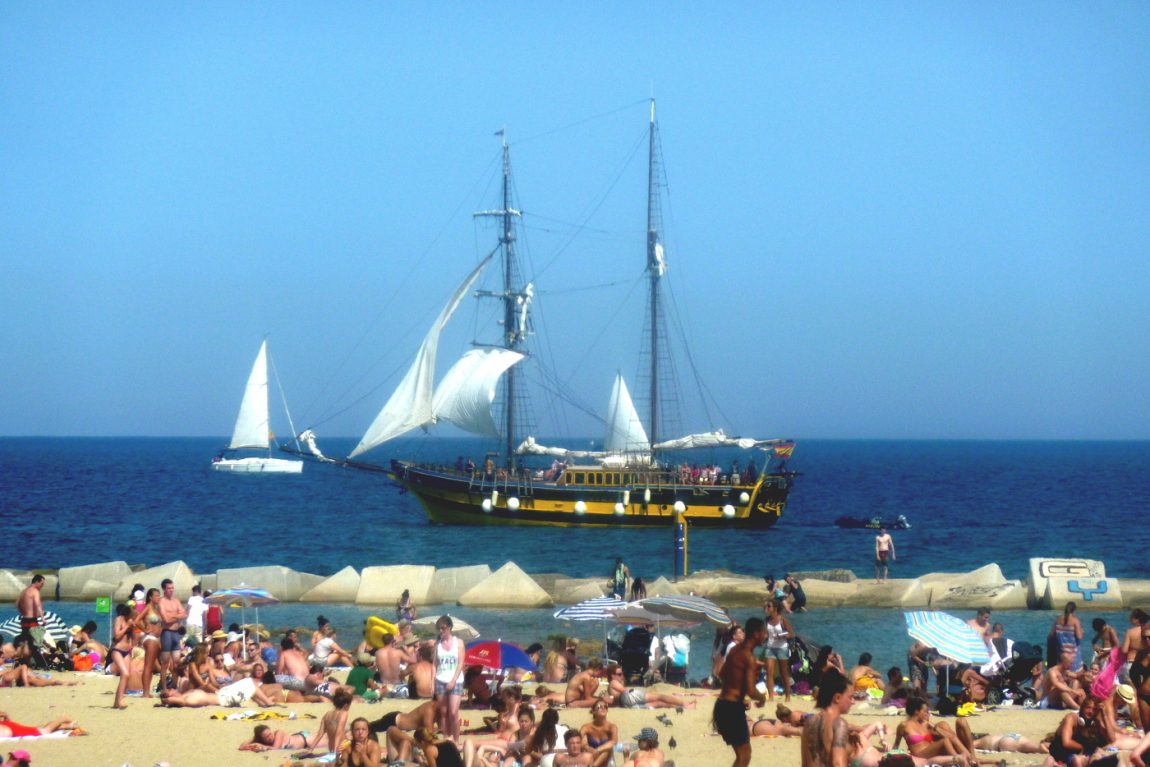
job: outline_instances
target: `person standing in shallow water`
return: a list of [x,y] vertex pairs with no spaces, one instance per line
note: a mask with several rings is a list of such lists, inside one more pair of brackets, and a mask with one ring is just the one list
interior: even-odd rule
[[885,528],[880,528],[879,533],[875,538],[875,565],[876,583],[882,583],[889,577],[889,562],[896,559],[895,545],[891,536]]

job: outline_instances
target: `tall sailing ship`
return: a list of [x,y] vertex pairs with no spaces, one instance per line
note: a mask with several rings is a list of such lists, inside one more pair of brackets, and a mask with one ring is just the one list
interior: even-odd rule
[[[681,516],[694,526],[769,527],[782,516],[795,475],[784,467],[794,448],[792,440],[736,438],[719,431],[666,439],[659,432],[665,340],[661,283],[667,269],[661,237],[657,125],[652,100],[649,125],[646,274],[649,281],[645,360],[650,362],[646,422],[639,415],[623,377],[617,377],[610,398],[602,451],[542,446],[516,421],[524,383],[519,365],[526,358],[534,285],[522,279],[516,256],[516,223],[521,214],[512,203],[510,150],[504,134],[502,149],[502,191],[500,208],[475,214],[497,219],[500,231],[498,244],[457,288],[425,337],[412,366],[345,463],[368,468],[358,457],[407,432],[444,420],[474,434],[498,438],[501,448],[477,464],[459,459],[453,464],[432,465],[399,459],[391,460],[387,473],[400,486],[419,500],[431,521],[444,524],[531,525],[667,526]],[[449,320],[484,271],[498,258],[502,266],[502,290],[476,292],[477,297],[502,301],[500,342],[469,349],[436,385],[434,381],[440,337]],[[735,465],[718,470],[668,464],[666,455],[699,448],[738,448],[756,452],[741,471]],[[491,412],[498,391],[501,395],[499,424]],[[309,433],[302,436],[319,457]]]

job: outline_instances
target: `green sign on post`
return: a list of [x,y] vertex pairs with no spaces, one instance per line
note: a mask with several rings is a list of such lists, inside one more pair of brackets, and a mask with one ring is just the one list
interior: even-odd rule
[[95,609],[98,614],[109,614],[111,611],[111,597],[104,596],[96,598]]

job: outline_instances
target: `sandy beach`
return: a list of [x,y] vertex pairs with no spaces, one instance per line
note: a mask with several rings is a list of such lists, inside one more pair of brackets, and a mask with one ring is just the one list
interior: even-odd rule
[[[73,719],[89,733],[84,737],[48,738],[0,742],[4,755],[17,748],[28,749],[35,765],[84,765],[88,767],[150,767],[162,761],[174,767],[205,767],[209,765],[290,765],[291,751],[253,753],[236,750],[250,736],[255,722],[216,720],[212,715],[236,713],[238,709],[211,708],[191,709],[156,708],[154,701],[130,697],[126,711],[111,709],[115,678],[95,674],[67,673],[53,676],[80,681],[79,686],[0,690],[0,708],[16,721],[35,726],[64,716]],[[729,764],[733,754],[718,737],[709,734],[714,691],[665,688],[698,703],[679,715],[673,710],[612,709],[609,718],[627,739],[649,726],[659,730],[662,748],[680,766]],[[1019,732],[1037,741],[1056,727],[1064,712],[1007,708],[980,713],[969,720],[974,733]],[[797,738],[755,738],[752,765],[799,765],[799,751]],[[294,715],[302,721],[267,722],[274,727],[292,730],[313,729],[319,717],[331,707],[326,704],[295,704],[282,708],[264,710]],[[374,720],[391,710],[409,710],[417,702],[401,700],[376,703],[355,702],[350,715]],[[902,715],[858,703],[847,718],[862,725],[881,717],[892,734]],[[559,712],[562,724],[578,727],[591,717],[587,709],[566,709]],[[1001,754],[1008,764],[1041,764],[1041,755]],[[464,710],[461,717],[473,726],[481,724],[482,711]],[[799,697],[793,701],[795,710],[813,710],[813,701]],[[655,719],[665,712],[673,723],[669,728]],[[678,745],[673,751],[666,748],[672,733]],[[773,715],[773,703],[760,713]]]

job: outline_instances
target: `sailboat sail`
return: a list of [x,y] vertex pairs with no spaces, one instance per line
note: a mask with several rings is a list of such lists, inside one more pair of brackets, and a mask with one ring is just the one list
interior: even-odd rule
[[646,432],[641,422],[625,382],[621,375],[617,375],[610,399],[608,411],[608,432],[605,442],[605,450],[609,453],[650,453],[650,444]]
[[487,265],[491,262],[494,254],[489,254],[472,272],[457,289],[426,336],[418,352],[414,363],[349,457],[353,458],[408,431],[432,422],[434,417],[433,402],[433,383],[438,345],[441,333],[452,315]]
[[494,438],[500,435],[490,412],[499,378],[509,368],[524,358],[523,353],[503,348],[470,349],[447,373],[436,388],[433,403],[434,418],[446,420],[465,430],[475,434]]
[[268,382],[266,340],[261,345],[249,376],[229,447],[232,450],[252,448],[257,449],[269,449],[269,425]]

